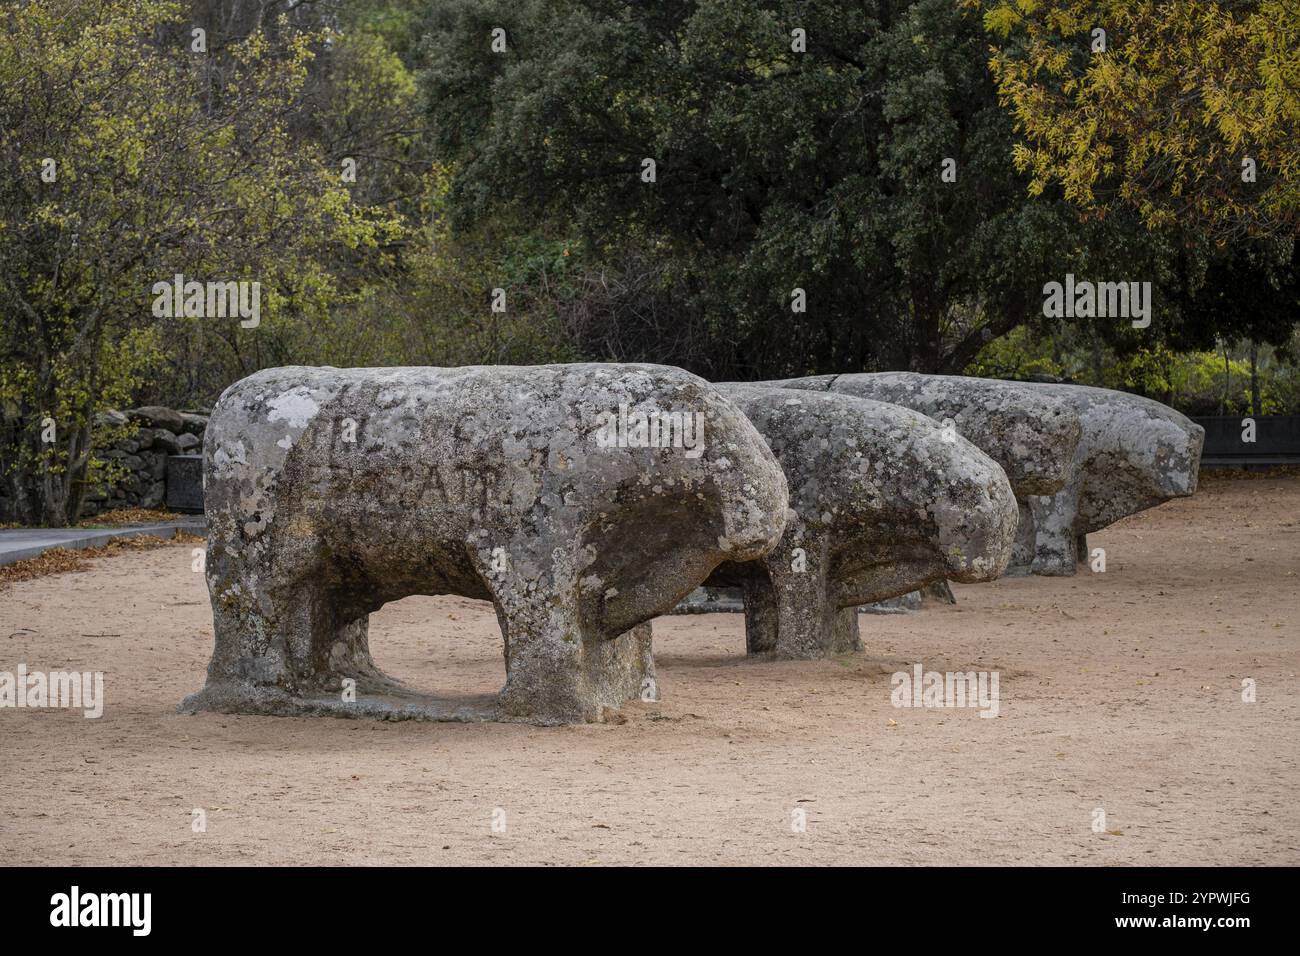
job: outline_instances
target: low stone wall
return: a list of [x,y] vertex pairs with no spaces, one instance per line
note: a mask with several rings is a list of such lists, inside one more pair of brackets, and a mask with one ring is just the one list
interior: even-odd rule
[[101,413],[99,423],[110,425],[136,424],[138,428],[133,437],[119,441],[109,448],[97,450],[96,454],[103,459],[117,463],[125,472],[118,481],[88,490],[81,513],[85,518],[122,507],[162,508],[166,500],[167,459],[169,455],[200,453],[208,416],[194,412],[183,412],[159,406]]

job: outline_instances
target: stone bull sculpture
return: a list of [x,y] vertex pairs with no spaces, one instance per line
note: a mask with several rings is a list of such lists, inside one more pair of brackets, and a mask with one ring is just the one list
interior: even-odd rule
[[[787,515],[787,486],[782,470],[755,428],[715,387],[682,370],[658,366],[584,364],[570,366],[370,369],[282,368],[264,370],[229,387],[215,408],[206,432],[207,577],[217,638],[205,688],[182,703],[181,710],[467,720],[497,718],[543,723],[595,721],[652,685],[649,620],[670,608],[723,562],[759,559],[779,542]],[[498,698],[459,708],[407,690],[378,671],[368,650],[367,616],[386,603],[412,594],[454,594],[493,601],[505,640],[506,683]]]
[[1196,492],[1205,428],[1157,401],[1118,391],[1087,386],[1028,383],[1027,387],[1042,395],[1068,403],[1081,420],[1082,436],[1072,463],[1069,482],[1055,494],[1028,497],[1029,520],[1036,542],[1032,572],[1047,575],[1073,575],[1078,561],[1087,558],[1086,534],[1101,530],[1121,518]]
[[1035,558],[1034,523],[1027,503],[1030,496],[1053,495],[1065,487],[1071,476],[1082,431],[1079,413],[1070,401],[1027,384],[960,376],[927,375],[907,372],[883,372],[816,376],[770,383],[784,388],[807,389],[850,395],[903,406],[951,426],[1003,468],[1019,504],[1019,529],[1009,568],[1026,574]]
[[813,377],[775,383],[784,386],[841,392],[904,405],[936,418],[953,420],[956,429],[1004,466],[1020,504],[1020,524],[1009,572],[1051,575],[1073,575],[1077,558],[1086,553],[1086,534],[1102,529],[1120,518],[1195,491],[1204,432],[1202,428],[1161,403],[1122,392],[1077,385],[1056,385],[898,372]]
[[857,605],[905,593],[934,580],[987,581],[1000,575],[1009,559],[1018,515],[1010,485],[999,466],[972,444],[924,416],[900,407],[846,396],[731,383],[717,387],[741,409],[767,441],[786,474],[792,513],[779,545],[758,560],[726,560],[706,579],[707,586],[742,588],[749,652],[773,652],[777,658],[812,658],[860,649],[856,615]]

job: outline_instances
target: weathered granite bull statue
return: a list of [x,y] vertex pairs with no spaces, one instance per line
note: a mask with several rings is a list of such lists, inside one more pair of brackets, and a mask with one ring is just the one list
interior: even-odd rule
[[1101,530],[1121,518],[1154,507],[1173,498],[1191,496],[1197,488],[1200,459],[1204,441],[1204,428],[1160,402],[1119,391],[1086,386],[1029,383],[1025,386],[1050,399],[1066,402],[1080,419],[1083,433],[1071,466],[1070,480],[1055,494],[1028,497],[1029,523],[1037,541],[1032,571],[1047,575],[1075,574],[1076,561],[1087,559],[1086,534]]
[[1081,435],[1080,415],[1070,402],[1026,384],[961,376],[928,375],[906,372],[884,372],[816,376],[768,383],[779,387],[828,391],[904,406],[942,422],[950,422],[957,432],[1002,466],[1017,499],[1020,513],[1019,530],[1009,569],[1026,574],[1035,558],[1034,526],[1027,502],[1031,495],[1053,495],[1064,487],[1070,479]]
[[[582,364],[569,366],[369,369],[279,368],[262,371],[231,386],[222,396],[206,429],[207,576],[217,638],[205,688],[182,703],[181,710],[467,720],[495,718],[544,723],[595,721],[652,685],[649,620],[670,608],[723,562],[759,559],[779,542],[788,513],[784,473],[754,426],[715,387],[687,372],[662,366]],[[497,698],[458,708],[408,691],[376,669],[368,648],[367,616],[386,603],[413,594],[454,594],[493,601],[505,641],[506,685]]]
[[1009,558],[1017,522],[1016,501],[1000,467],[971,443],[910,409],[849,396],[729,383],[717,387],[742,410],[766,440],[787,475],[792,513],[779,546],[763,557],[746,562],[734,559],[722,563],[705,582],[709,587],[740,587],[744,598],[748,651],[773,652],[777,658],[813,658],[860,649],[856,606],[905,593],[934,580],[987,581],[1001,574]]
[[829,390],[903,405],[939,419],[951,419],[958,430],[1005,468],[1020,504],[1020,525],[1009,573],[1073,575],[1077,559],[1086,553],[1086,535],[1121,518],[1195,491],[1204,430],[1161,403],[1122,392],[1077,385],[1057,385],[899,372],[810,377],[774,383],[789,387]]

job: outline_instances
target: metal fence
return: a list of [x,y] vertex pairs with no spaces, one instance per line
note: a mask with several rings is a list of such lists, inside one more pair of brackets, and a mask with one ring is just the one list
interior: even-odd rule
[[1226,467],[1250,465],[1300,464],[1300,416],[1231,416],[1199,417],[1192,420],[1205,427],[1206,433],[1201,465],[1208,467]]

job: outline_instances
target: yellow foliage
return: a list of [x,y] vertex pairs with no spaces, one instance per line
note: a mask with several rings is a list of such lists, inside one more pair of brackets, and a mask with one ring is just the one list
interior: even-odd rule
[[[1290,236],[1300,228],[1300,5],[1292,0],[1269,0],[1229,6],[1203,0],[1068,0],[1027,5],[1018,0],[995,0],[984,4],[984,22],[995,42],[991,63],[1002,101],[1013,109],[1024,142],[1013,154],[1017,167],[1032,176],[1032,193],[1057,183],[1068,198],[1084,206],[1103,209],[1116,200],[1134,205],[1152,227],[1174,222],[1195,223],[1220,242],[1234,235]],[[1093,51],[1093,27],[1106,30],[1106,50]],[[1243,159],[1256,163],[1256,182],[1243,181]]]

